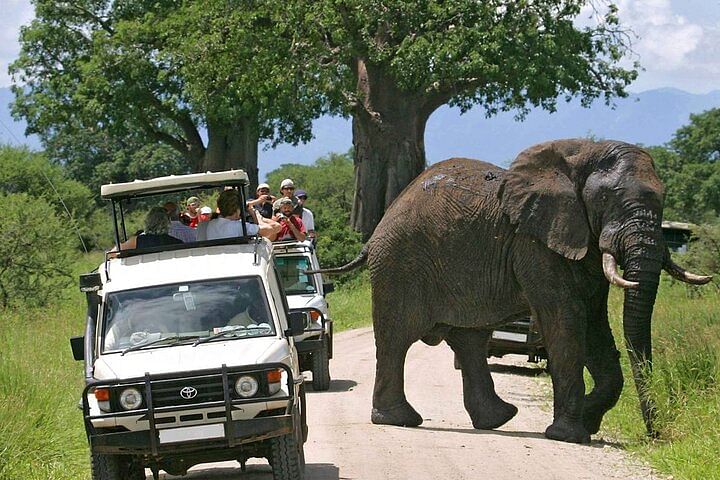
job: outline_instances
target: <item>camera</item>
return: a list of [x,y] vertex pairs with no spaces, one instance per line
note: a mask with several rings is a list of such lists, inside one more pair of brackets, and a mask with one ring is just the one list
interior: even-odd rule
[[277,214],[277,219],[280,220],[288,218],[284,215],[285,214],[280,213]]

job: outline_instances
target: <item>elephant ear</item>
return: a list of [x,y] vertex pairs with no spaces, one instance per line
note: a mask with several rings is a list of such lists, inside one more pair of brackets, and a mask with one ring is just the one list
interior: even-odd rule
[[543,242],[553,251],[569,259],[578,260],[585,256],[589,239],[589,228],[584,207],[579,198],[573,178],[573,168],[567,157],[568,152],[561,152],[554,143],[545,143],[523,151],[512,164],[498,193],[502,210],[517,227],[516,232],[525,234]]

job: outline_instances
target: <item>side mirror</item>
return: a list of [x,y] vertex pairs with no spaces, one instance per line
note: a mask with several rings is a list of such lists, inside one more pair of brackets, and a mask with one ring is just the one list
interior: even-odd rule
[[99,290],[101,288],[102,284],[100,273],[96,272],[81,274],[79,278],[79,282],[80,290],[85,293]]
[[334,283],[330,282],[326,283],[323,283],[323,289],[325,295],[334,291]]
[[84,360],[84,336],[70,337],[70,343],[73,355],[74,360],[79,361]]
[[287,336],[295,336],[303,334],[305,329],[306,319],[306,314],[303,312],[291,312],[288,317],[288,321],[289,327],[287,333],[286,331]]

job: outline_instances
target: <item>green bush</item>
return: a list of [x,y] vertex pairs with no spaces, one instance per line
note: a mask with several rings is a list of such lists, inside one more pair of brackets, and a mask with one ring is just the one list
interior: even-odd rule
[[76,247],[82,250],[83,244],[88,250],[107,243],[111,240],[111,226],[107,219],[107,212],[103,209],[98,209],[93,193],[82,184],[68,177],[63,167],[50,163],[43,154],[30,151],[26,147],[20,148],[8,146],[0,146],[0,194],[24,193],[42,199],[54,209],[52,215],[57,217],[74,236]]
[[76,253],[73,248],[75,244],[74,230],[74,222],[61,220],[56,214],[55,209],[44,200],[23,193],[13,194],[0,194],[0,209],[3,213],[3,220],[0,224],[0,301],[0,307],[24,305],[43,305],[48,299],[57,295],[62,286],[67,285],[71,280],[71,269]]

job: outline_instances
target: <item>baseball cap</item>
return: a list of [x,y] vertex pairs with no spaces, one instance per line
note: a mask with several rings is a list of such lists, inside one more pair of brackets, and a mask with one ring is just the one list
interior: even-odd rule
[[306,197],[307,199],[307,195],[305,191],[303,190],[298,190],[295,192],[295,196],[298,197]]
[[266,189],[270,190],[270,186],[266,183],[262,183],[258,185],[256,189],[256,192],[260,190],[261,189]]
[[200,204],[200,200],[199,198],[195,196],[192,196],[187,199],[186,205],[196,204]]
[[283,204],[288,204],[293,205],[292,199],[285,197],[284,197],[277,201],[278,206],[285,205]]
[[201,208],[200,211],[201,214],[212,214],[212,210],[209,206],[205,206]]
[[291,179],[287,178],[289,179],[285,179],[281,182],[280,189],[286,188],[287,187],[294,188],[294,183]]

